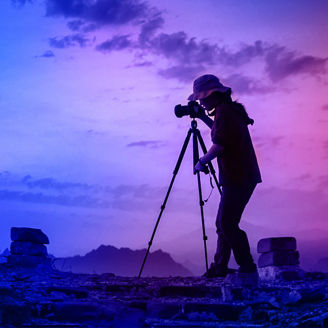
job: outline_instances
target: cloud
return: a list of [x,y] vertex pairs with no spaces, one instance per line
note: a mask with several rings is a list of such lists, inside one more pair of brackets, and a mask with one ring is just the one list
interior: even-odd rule
[[[321,175],[323,176],[319,176],[318,179],[317,190],[321,192],[323,191],[321,190],[325,190],[327,189],[328,181],[328,175]],[[326,212],[327,214],[327,211]]]
[[313,179],[312,175],[308,173],[304,173],[306,174],[303,174],[293,179],[294,180],[302,182],[307,181],[305,180]]
[[192,66],[182,65],[178,65],[176,66],[170,67],[166,69],[158,70],[158,74],[168,79],[174,78],[180,81],[185,82],[189,82],[192,80],[204,70],[204,66],[198,65]]
[[74,18],[95,24],[96,27],[100,27],[106,25],[121,25],[141,19],[148,16],[147,15],[149,8],[146,3],[136,0],[98,0],[94,1],[76,0],[46,0],[46,15],[50,16],[70,18]]
[[127,35],[120,35],[122,36],[116,35],[111,39],[104,42],[96,46],[96,50],[103,52],[109,52],[115,50],[122,50],[128,48],[132,45],[132,43],[129,39],[129,36]]
[[257,57],[260,57],[264,55],[266,51],[266,45],[262,41],[258,40],[253,43],[248,45],[246,44],[242,45],[238,51],[230,51],[223,47],[221,48],[217,48],[217,58],[221,65],[227,65],[235,67],[239,67],[250,62],[252,60]]
[[164,24],[164,20],[161,14],[157,13],[154,17],[142,24],[141,29],[141,31],[139,35],[139,43],[144,46],[150,43],[152,39],[153,36],[158,29],[162,28]]
[[328,140],[324,140],[326,141],[323,141],[323,146],[325,150],[328,150]]
[[61,49],[70,47],[78,45],[81,47],[85,47],[88,43],[89,45],[90,40],[86,38],[81,34],[75,34],[71,35],[68,35],[61,38],[56,37],[50,38],[49,39],[49,45],[52,47],[57,48],[61,48]]
[[149,141],[144,141],[134,142],[127,144],[127,147],[146,147],[155,148],[162,147],[164,145],[162,141],[155,140],[151,140]]
[[248,77],[241,74],[234,74],[229,76],[224,79],[227,83],[229,85],[233,86],[233,91],[241,94],[245,94],[262,93],[262,94],[271,92],[276,89],[271,86],[265,85],[261,82]]
[[78,190],[87,191],[91,191],[95,192],[100,186],[85,184],[87,183],[67,182],[61,182],[56,179],[47,177],[49,178],[35,179],[30,175],[26,175],[22,177],[14,174],[8,171],[4,171],[0,173],[0,185],[7,188],[18,187],[27,187],[27,190],[36,188],[41,189],[48,190],[63,191],[65,190],[72,191],[73,189]]
[[308,74],[314,76],[322,75],[326,73],[326,65],[328,58],[321,58],[307,55],[299,56],[293,51],[289,51],[284,47],[275,45],[270,48],[266,50],[265,60],[266,64],[266,71],[271,80],[275,82],[279,81],[291,75]]
[[64,195],[49,195],[42,193],[35,193],[29,192],[15,191],[3,189],[4,190],[0,190],[0,197],[1,201],[13,201],[26,202],[46,204],[53,204],[57,205],[78,207],[95,208],[105,208],[109,207],[109,203],[88,195],[80,195],[76,196]]
[[[264,62],[265,66],[264,71],[270,81],[277,82],[291,76],[302,74],[318,77],[326,73],[326,66],[328,59],[309,55],[302,55],[281,45],[271,44],[258,40],[251,44],[242,44],[236,51],[205,40],[198,40],[194,37],[189,37],[186,32],[182,31],[171,33],[162,33],[165,22],[161,12],[156,8],[141,0],[45,0],[46,16],[51,17],[63,17],[71,20],[66,25],[73,31],[79,33],[59,38],[49,38],[49,44],[54,48],[65,48],[76,46],[85,47],[90,42],[83,34],[105,26],[115,27],[130,24],[140,27],[139,35],[132,41],[128,35],[117,35],[97,45],[94,50],[105,52],[117,51],[132,49],[144,59],[140,63],[148,64],[154,60],[145,59],[145,55],[154,55],[167,59],[167,66],[158,70],[159,75],[168,79],[177,79],[183,82],[188,82],[204,71],[210,71],[218,67],[226,67],[239,68],[250,63],[255,59]],[[232,86],[241,93],[267,93],[275,89],[242,74],[234,74],[229,77],[237,86]],[[11,0],[15,3],[24,4],[29,0]],[[137,64],[133,66],[143,66]]]
[[135,62],[134,64],[126,66],[128,67],[126,68],[133,67],[146,67],[153,66],[153,63],[150,61],[144,60],[146,61]]
[[281,145],[281,143],[285,138],[284,136],[266,137],[256,137],[256,136],[252,138],[257,148],[258,147],[270,147],[270,149],[273,147],[277,147]]
[[129,195],[133,198],[142,198],[146,199],[149,197],[153,197],[157,198],[162,196],[166,190],[166,188],[160,187],[152,187],[147,184],[143,184],[141,185],[120,185],[115,187],[111,187],[107,186],[105,189],[105,192],[109,193],[115,197],[115,199],[123,197],[125,198]]
[[7,171],[0,172],[0,202],[22,202],[29,203],[48,204],[72,207],[91,208],[115,208],[129,211],[132,209],[141,209],[145,210],[149,204],[149,199],[156,200],[161,197],[165,192],[165,188],[150,186],[146,184],[136,185],[119,185],[115,186],[107,185],[92,185],[79,182],[59,181],[53,178],[48,178],[34,179],[31,175],[19,176]]
[[85,23],[81,20],[72,20],[74,21],[69,21],[67,24],[68,28],[75,32],[80,30],[80,29],[84,24]]
[[15,6],[23,6],[27,3],[31,3],[34,1],[30,0],[11,0],[11,3]]
[[52,178],[34,179],[29,175],[27,175],[21,179],[21,183],[31,189],[36,188],[47,189],[51,189],[59,191],[75,189],[83,190],[85,191],[90,190],[94,190],[95,186],[90,185],[83,183],[64,182],[60,182],[55,179]]
[[55,56],[53,52],[51,50],[47,50],[49,51],[45,51],[41,56],[38,57],[50,58]]
[[161,33],[157,36],[153,38],[145,48],[149,49],[152,52],[163,56],[168,59],[172,60],[172,59],[180,64],[197,65],[206,64],[212,65],[217,63],[217,59],[218,49],[217,45],[212,45],[205,41],[197,42],[195,38],[189,38],[185,32],[182,31],[170,34]]

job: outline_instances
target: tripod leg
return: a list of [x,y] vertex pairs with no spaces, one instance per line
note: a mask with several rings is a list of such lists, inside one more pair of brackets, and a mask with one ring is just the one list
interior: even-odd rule
[[[212,163],[210,162],[209,161],[208,165],[211,173],[215,181],[217,187],[219,191],[220,195],[222,195],[222,193],[219,182],[218,181],[217,177],[215,173],[215,170]],[[204,142],[199,130],[197,130],[198,139],[204,154],[208,153]]]
[[166,205],[168,198],[174,182],[176,176],[178,172],[181,165],[181,163],[190,139],[192,131],[192,129],[191,128],[188,132],[183,145],[177,162],[175,168],[173,172],[173,176],[170,183],[168,190],[163,203],[161,206],[161,210],[157,220],[150,240],[148,244],[148,248],[146,253],[139,273],[138,278],[140,278],[147,258],[149,253],[150,248],[152,244],[159,222]]
[[[197,172],[197,177],[199,196],[200,208],[201,212],[202,228],[204,247],[205,256],[206,272],[208,271],[208,264],[207,247],[206,242],[207,238],[205,230],[204,214],[203,205],[204,207],[204,202],[202,198],[202,194],[201,183],[200,174],[201,173]],[[198,161],[199,157],[198,143],[197,136],[197,131],[196,128],[193,134],[193,147],[194,163],[194,167]]]

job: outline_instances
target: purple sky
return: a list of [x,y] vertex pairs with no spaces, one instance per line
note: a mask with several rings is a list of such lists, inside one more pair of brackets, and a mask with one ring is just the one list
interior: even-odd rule
[[[242,220],[287,235],[297,235],[297,231],[316,229],[327,231],[328,196],[328,125],[327,72],[328,64],[327,1],[259,1],[225,0],[143,2],[135,0],[7,0],[0,2],[0,57],[0,113],[2,122],[1,137],[2,156],[0,182],[1,203],[0,250],[10,245],[9,232],[11,226],[25,226],[41,228],[50,237],[49,251],[59,256],[83,253],[103,243],[134,248],[146,247],[163,201],[179,153],[190,124],[190,118],[177,119],[173,113],[175,104],[186,104],[194,78],[205,73],[216,74],[224,84],[232,88],[234,97],[244,104],[255,123],[250,129],[263,178],[248,206]],[[200,222],[196,179],[192,174],[191,148],[189,148],[175,184],[156,237],[154,248],[160,247],[162,241],[176,237],[199,228]],[[214,191],[205,209],[207,227],[213,227],[219,199],[218,191]],[[210,144],[209,130],[201,121],[199,127],[209,148]],[[209,177],[203,176],[204,198],[210,193]]]

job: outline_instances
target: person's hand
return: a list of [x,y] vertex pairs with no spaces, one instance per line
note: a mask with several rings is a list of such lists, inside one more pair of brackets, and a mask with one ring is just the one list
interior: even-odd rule
[[199,161],[198,161],[194,168],[194,174],[196,174],[198,172],[206,172],[207,170],[207,169],[206,165],[203,164]]
[[197,103],[194,105],[194,109],[195,117],[198,118],[202,119],[205,115],[206,117],[205,108]]

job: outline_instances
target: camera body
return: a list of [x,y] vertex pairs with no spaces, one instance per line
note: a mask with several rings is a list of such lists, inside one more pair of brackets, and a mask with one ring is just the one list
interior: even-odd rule
[[199,118],[203,113],[204,115],[204,108],[195,101],[189,101],[187,105],[184,105],[184,106],[180,104],[176,105],[174,110],[177,117],[180,118],[184,116],[189,116],[192,118]]

